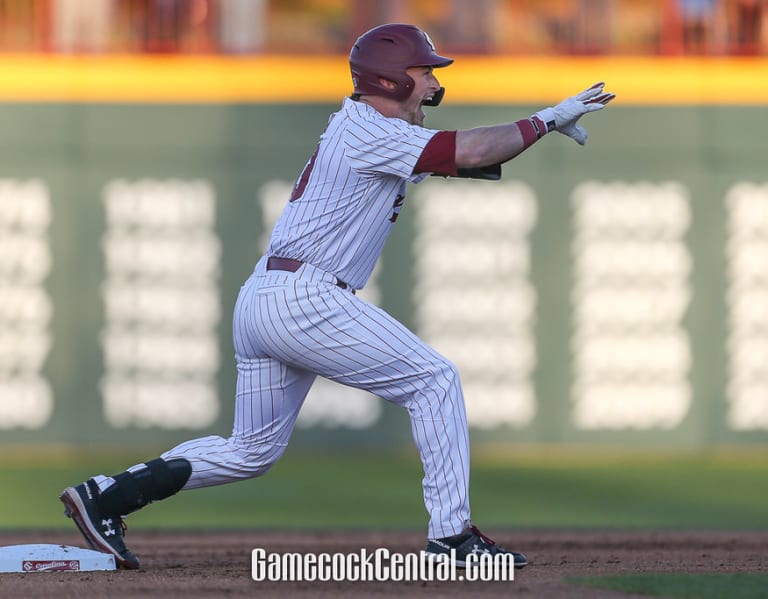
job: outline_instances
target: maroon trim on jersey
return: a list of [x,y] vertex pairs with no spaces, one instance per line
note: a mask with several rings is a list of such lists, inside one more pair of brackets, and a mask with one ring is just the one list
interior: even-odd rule
[[414,174],[423,173],[432,173],[445,176],[457,176],[457,168],[455,159],[456,149],[456,131],[439,131],[432,137],[424,148],[414,168]]

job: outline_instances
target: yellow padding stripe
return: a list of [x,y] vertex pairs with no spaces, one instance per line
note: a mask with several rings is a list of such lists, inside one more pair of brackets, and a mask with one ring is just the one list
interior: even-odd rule
[[[0,55],[0,101],[226,103],[230,102],[265,103],[338,102],[352,90],[346,56],[185,57],[135,56],[87,57],[76,56]],[[580,91],[594,82],[604,80],[622,104],[657,105],[704,104],[745,105],[768,104],[768,59],[761,58],[537,57],[458,56],[452,66],[435,71],[447,90],[446,103],[551,103]]]
[[597,81],[605,81],[607,89],[617,94],[617,102],[624,104],[659,105],[703,104],[707,105],[768,104],[768,60],[751,58],[729,59],[697,58],[523,58],[519,59],[466,57],[454,73],[445,72],[441,80],[451,92],[451,99],[464,102],[494,102],[494,95],[506,102],[553,102],[578,92]]

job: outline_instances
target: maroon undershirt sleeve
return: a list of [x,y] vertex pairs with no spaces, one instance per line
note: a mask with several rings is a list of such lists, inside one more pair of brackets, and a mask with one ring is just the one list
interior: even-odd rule
[[430,140],[424,148],[414,168],[414,174],[430,172],[438,175],[447,176],[457,176],[457,170],[455,158],[456,144],[456,131],[438,131]]

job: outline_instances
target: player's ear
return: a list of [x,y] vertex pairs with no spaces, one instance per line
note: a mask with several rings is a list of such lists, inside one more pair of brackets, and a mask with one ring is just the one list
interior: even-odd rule
[[396,88],[397,84],[393,81],[380,77],[379,79],[379,83],[385,88],[390,90],[394,90]]

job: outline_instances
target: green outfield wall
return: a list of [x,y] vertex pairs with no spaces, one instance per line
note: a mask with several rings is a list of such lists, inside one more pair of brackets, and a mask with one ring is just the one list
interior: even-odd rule
[[[501,182],[432,179],[410,188],[406,204],[364,298],[384,307],[457,363],[462,374],[474,440],[519,443],[622,443],[627,445],[697,447],[768,442],[768,118],[765,106],[623,105],[619,102],[583,121],[591,136],[585,148],[552,134],[505,167]],[[174,443],[192,436],[229,433],[232,420],[235,374],[231,337],[231,314],[238,289],[259,257],[270,228],[336,103],[26,103],[4,102],[0,109],[0,443]],[[296,444],[409,443],[410,429],[405,413],[375,398],[319,380],[306,404],[294,438]],[[540,107],[532,104],[451,104],[429,111],[428,127],[460,128],[522,118]]]

